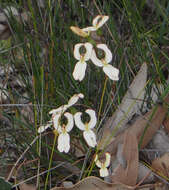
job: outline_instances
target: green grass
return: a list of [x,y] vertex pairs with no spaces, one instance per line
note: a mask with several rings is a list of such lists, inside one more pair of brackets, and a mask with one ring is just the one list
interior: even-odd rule
[[[1,114],[8,119],[12,129],[8,134],[10,141],[16,145],[18,154],[22,153],[37,134],[37,129],[41,124],[46,124],[50,117],[48,113],[51,109],[56,108],[63,104],[67,103],[68,99],[75,93],[83,93],[85,97],[78,106],[71,110],[72,112],[89,107],[95,110],[97,114],[100,113],[98,123],[104,118],[112,115],[115,110],[120,103],[129,85],[143,62],[147,62],[148,66],[148,75],[150,82],[147,87],[147,95],[151,90],[152,84],[162,83],[166,89],[165,93],[169,92],[164,72],[168,72],[169,64],[168,47],[169,37],[168,33],[169,29],[169,4],[167,0],[162,1],[156,0],[154,2],[155,9],[149,8],[145,1],[136,1],[124,0],[120,1],[112,0],[106,1],[96,0],[92,1],[88,0],[84,1],[77,0],[59,1],[45,0],[45,8],[38,7],[37,1],[20,1],[17,5],[15,1],[1,1],[2,7],[9,5],[21,8],[22,11],[29,11],[29,17],[28,21],[19,23],[13,18],[9,19],[13,35],[9,41],[0,41],[0,61],[2,68],[8,65],[17,70],[16,76],[6,75],[5,83],[8,85],[5,90],[8,95],[7,104],[29,104],[29,106],[11,106],[1,107]],[[91,25],[93,18],[99,14],[109,15],[109,20],[102,30],[102,34],[103,42],[106,43],[113,53],[113,66],[120,68],[120,80],[116,82],[108,80],[105,89],[104,97],[102,97],[105,81],[105,76],[101,69],[96,67],[92,64],[88,64],[85,78],[82,82],[78,82],[73,79],[72,74],[76,61],[73,56],[73,47],[76,43],[85,41],[70,31],[70,26],[78,26],[81,28]],[[50,152],[53,146],[46,143],[48,137],[41,137],[30,149],[26,156],[29,161],[39,157],[44,170],[49,169],[46,160],[50,160]],[[77,159],[73,152],[67,155],[59,154],[64,159],[68,160],[73,164]],[[74,129],[73,135],[81,140],[85,149],[88,149],[80,133]],[[11,76],[13,81],[17,79],[25,85],[21,87],[12,86],[10,80]],[[52,171],[50,180],[55,175],[62,179],[67,176],[61,176],[56,171]],[[27,116],[23,115],[23,111],[32,113],[31,118]],[[92,151],[85,160],[92,159],[93,153]],[[78,167],[82,168],[83,162],[79,162]],[[52,167],[56,164],[54,160],[50,167]],[[33,167],[39,167],[36,161]],[[31,108],[30,111],[25,111],[27,107]],[[94,171],[91,175],[98,175]],[[25,180],[28,176],[25,173]],[[41,154],[39,147],[41,144]],[[58,150],[54,150],[58,155]],[[88,162],[85,170],[88,166]]]

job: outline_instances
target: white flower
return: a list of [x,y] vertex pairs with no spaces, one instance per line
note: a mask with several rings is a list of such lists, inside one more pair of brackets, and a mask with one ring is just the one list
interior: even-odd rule
[[105,54],[104,58],[100,59],[97,58],[94,48],[91,55],[91,59],[94,64],[99,67],[103,67],[103,70],[108,77],[112,80],[116,80],[115,81],[119,80],[119,70],[112,66],[113,65],[107,64],[110,63],[112,60],[112,54],[110,50],[108,49],[107,45],[103,44],[98,44],[96,47],[104,51]]
[[57,130],[59,134],[58,139],[58,145],[57,147],[60,152],[64,152],[67,153],[69,151],[70,147],[70,137],[68,133],[69,132],[72,130],[74,123],[73,119],[73,115],[67,112],[64,115],[67,119],[68,120],[67,125],[63,125],[65,124],[61,125],[59,123]]
[[53,125],[54,125],[55,130],[57,130],[59,123],[59,119],[60,121],[61,116],[67,109],[75,104],[76,104],[79,99],[80,98],[84,98],[84,95],[81,93],[77,94],[75,94],[69,99],[68,104],[60,106],[59,108],[51,110],[49,113],[50,114],[52,114]]
[[69,107],[66,103],[66,105],[63,105],[57,108],[58,109],[53,109],[48,113],[53,115],[57,114],[61,114],[65,112],[68,108]]
[[77,94],[75,94],[69,99],[68,104],[63,105],[59,107],[56,109],[51,110],[49,113],[50,114],[54,115],[58,114],[62,114],[70,107],[76,103],[78,103],[76,102],[80,99],[78,98],[84,98],[84,95],[81,93]]
[[75,26],[71,26],[70,29],[76,34],[80,36],[85,38],[89,36],[91,31],[95,31],[97,30],[104,25],[105,21],[106,23],[109,18],[108,16],[103,15],[99,15],[95,17],[92,22],[92,26],[81,29],[80,28]]
[[75,123],[78,128],[83,131],[83,136],[89,146],[94,147],[97,145],[96,138],[96,136],[95,133],[90,129],[94,128],[97,122],[97,118],[96,117],[95,111],[90,109],[87,109],[85,112],[89,114],[90,118],[90,121],[89,122],[84,124],[81,119],[82,112],[78,112],[74,115]]
[[77,94],[75,94],[69,99],[68,104],[63,105],[59,107],[56,109],[51,110],[49,113],[50,114],[52,114],[52,121],[48,121],[50,122],[45,126],[40,126],[38,129],[38,133],[40,133],[44,132],[47,128],[51,127],[53,121],[53,126],[55,130],[57,130],[59,125],[60,119],[62,115],[67,109],[75,104],[76,104],[79,99],[80,98],[84,98],[84,95],[81,93]]
[[40,126],[38,129],[38,133],[42,133],[43,132],[47,129],[51,127],[52,123],[50,120],[51,123],[48,123],[48,124],[44,126]]
[[88,33],[88,34],[92,31],[96,31],[97,30],[105,24],[109,18],[108,16],[103,15],[100,15],[96,16],[93,20],[92,25],[94,26],[87,27],[82,29],[83,31]]
[[[77,80],[82,81],[84,78],[87,65],[86,60],[87,62],[90,58],[90,57],[92,50],[93,47],[92,44],[91,44],[87,42],[88,43],[79,43],[75,45],[74,50],[74,57],[78,60],[79,60],[76,64],[73,72],[73,76],[75,80]],[[86,52],[81,54],[80,53],[80,49],[81,47],[85,47]]]
[[96,164],[100,169],[99,173],[100,171],[100,175],[101,177],[105,177],[109,175],[109,173],[107,168],[110,164],[111,156],[108,152],[104,154],[106,155],[106,157],[105,162],[102,162],[98,160],[98,155],[96,154],[95,160]]

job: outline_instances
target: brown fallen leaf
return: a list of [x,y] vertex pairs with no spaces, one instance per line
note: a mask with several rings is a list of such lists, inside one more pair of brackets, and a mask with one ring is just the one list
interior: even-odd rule
[[114,130],[116,136],[120,131],[124,130],[125,127],[127,123],[132,117],[134,114],[140,112],[141,105],[144,103],[140,100],[144,100],[144,96],[147,78],[147,64],[145,63],[143,63],[139,71],[132,82],[123,98],[121,103],[118,107],[118,108],[113,115],[113,116],[108,119],[105,124],[103,128],[102,135],[103,133],[102,138],[100,143],[99,143],[102,148],[107,140],[107,133],[109,133],[109,134]]
[[164,121],[163,124],[165,128],[165,129],[167,132],[168,134],[169,132],[169,116],[167,116]]
[[155,159],[152,163],[152,168],[156,170],[162,174],[163,175],[167,177],[168,179],[169,177],[169,153],[165,153],[162,157]]
[[[169,95],[168,95],[164,98],[164,102],[163,104],[159,104],[155,106],[148,112],[143,116],[141,116],[125,131],[130,131],[131,133],[137,137],[138,144],[139,142],[140,144],[140,148],[144,148],[149,142],[152,138],[156,132],[160,127],[163,121],[168,110],[165,104],[165,103],[169,103]],[[103,153],[106,152],[108,152],[115,155],[117,151],[118,144],[123,142],[124,137],[125,133],[120,133],[115,139],[113,138],[112,142],[104,149]],[[111,138],[111,134],[109,137]]]
[[29,185],[24,183],[20,185],[19,184],[19,189],[22,190],[36,190],[36,187],[32,185]]
[[149,190],[152,188],[159,187],[159,185],[155,184],[147,185],[143,185],[138,187],[136,186],[133,187],[125,185],[118,183],[110,183],[106,182],[99,178],[92,176],[90,176],[80,181],[71,187],[65,188],[67,187],[55,187],[49,190],[137,190],[139,189],[146,190],[144,189]]
[[123,168],[123,167],[120,163],[114,171],[112,177],[112,181],[115,182],[119,182],[126,185],[132,186],[136,185],[138,173],[138,145],[136,136],[131,133],[130,131],[126,131],[126,132],[124,135],[123,148],[122,155],[118,155],[121,156],[123,156],[126,161],[127,161],[127,165],[126,168]]

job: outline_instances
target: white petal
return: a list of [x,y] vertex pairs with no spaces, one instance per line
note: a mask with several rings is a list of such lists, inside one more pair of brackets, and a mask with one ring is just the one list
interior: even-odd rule
[[112,65],[109,64],[105,66],[104,65],[103,70],[108,77],[112,80],[116,80],[115,81],[119,80],[119,70],[112,66]]
[[105,177],[109,175],[109,173],[107,168],[101,168],[100,171],[100,175],[101,177]]
[[82,121],[81,118],[82,112],[77,112],[74,116],[75,123],[78,128],[83,131],[85,130],[85,125]]
[[45,126],[40,126],[38,129],[38,133],[42,133],[43,132],[53,124],[50,124],[52,123],[48,124]]
[[103,66],[103,64],[101,60],[97,58],[95,50],[93,48],[92,53],[90,58],[91,60],[96,66],[101,67]]
[[98,160],[96,162],[97,167],[101,168],[102,167],[102,163]]
[[77,80],[82,81],[85,76],[85,73],[87,65],[86,62],[79,62],[81,61],[77,62],[74,69],[73,74],[74,79]]
[[79,99],[80,98],[84,98],[84,95],[81,93],[77,94],[75,94],[69,99],[68,104],[69,107],[75,104]]
[[80,51],[79,51],[82,46],[84,46],[84,44],[83,43],[79,43],[75,45],[74,50],[74,55],[75,59],[80,60],[81,58],[81,56]]
[[96,114],[94,110],[90,109],[87,109],[85,112],[89,114],[90,118],[90,120],[88,124],[88,125],[90,129],[94,128],[97,122]]
[[72,129],[74,125],[73,115],[67,112],[63,115],[67,118],[68,121],[66,126],[65,127],[67,132],[70,132]]
[[61,117],[61,114],[56,114],[52,116],[53,123],[53,127],[57,130],[58,130],[60,117]]
[[96,136],[94,132],[91,130],[87,131],[84,131],[83,134],[84,138],[89,146],[93,147],[94,148],[97,144],[96,140]]
[[103,50],[105,54],[105,55],[104,59],[106,63],[110,63],[112,60],[112,54],[110,50],[107,46],[108,45],[102,44],[98,44],[97,47],[98,48]]
[[79,98],[84,98],[84,94],[80,93],[78,94]]
[[106,21],[110,18],[107,16],[99,15],[94,18],[92,23],[94,27],[95,26],[97,29],[103,26],[105,22],[108,22]]
[[51,110],[49,113],[50,114],[61,114],[65,112],[68,107],[68,105],[63,105],[59,107],[59,108]]
[[89,32],[90,33],[92,31],[96,31],[96,27],[91,26],[89,27],[88,27],[81,29],[85,32]]
[[84,61],[88,61],[90,59],[93,47],[93,45],[92,44],[87,42],[87,43],[84,44],[84,45],[86,49],[86,51],[84,55]]
[[101,168],[102,167],[102,163],[98,160],[98,155],[96,154],[94,162],[95,160],[97,167]]
[[61,133],[58,138],[58,146],[57,147],[60,152],[64,152],[67,153],[69,151],[70,147],[70,137],[68,133]]
[[104,165],[106,167],[108,167],[110,164],[111,159],[111,155],[107,152],[106,152],[105,156],[106,154],[106,159]]

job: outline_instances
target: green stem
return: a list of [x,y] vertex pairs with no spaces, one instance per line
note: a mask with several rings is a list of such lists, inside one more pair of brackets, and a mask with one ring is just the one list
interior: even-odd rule
[[55,149],[57,135],[55,133],[54,141],[51,154],[49,162],[48,172],[46,177],[45,186],[44,190],[48,189],[47,188],[49,175],[52,162],[52,160],[54,152],[54,147]]
[[106,78],[106,79],[104,83],[104,86],[101,98],[101,101],[98,114],[98,122],[100,117],[103,104],[103,100],[105,93],[106,88],[108,79],[107,75]]

